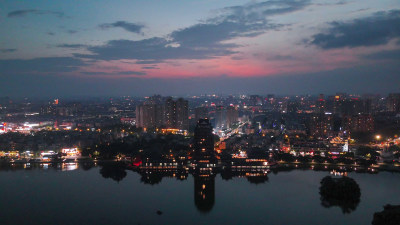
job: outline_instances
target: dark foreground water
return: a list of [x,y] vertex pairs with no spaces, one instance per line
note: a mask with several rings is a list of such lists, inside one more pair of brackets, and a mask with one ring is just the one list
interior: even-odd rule
[[[109,175],[100,174],[100,167],[94,167],[88,170],[78,169],[71,171],[48,169],[14,170],[0,171],[0,225],[17,224],[69,224],[73,225],[82,224],[88,225],[97,224],[200,224],[255,224],[288,225],[292,224],[309,225],[317,224],[354,225],[371,224],[374,212],[382,211],[385,204],[400,204],[400,173],[379,172],[375,174],[349,172],[348,176],[357,182],[361,190],[361,199],[355,209],[345,214],[339,206],[325,207],[321,205],[319,190],[321,178],[331,174],[326,171],[298,170],[268,174],[268,181],[256,184],[243,177],[236,177],[226,181],[219,175],[205,183],[189,174],[186,180],[165,177],[154,186],[143,181],[142,175],[129,170],[123,179],[103,178]],[[202,188],[206,183],[206,205],[195,204],[195,192]],[[161,215],[157,214],[157,210],[162,211]]]

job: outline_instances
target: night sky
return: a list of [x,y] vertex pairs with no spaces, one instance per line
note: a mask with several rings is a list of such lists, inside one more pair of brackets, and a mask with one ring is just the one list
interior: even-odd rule
[[276,0],[268,1],[206,0],[171,1],[159,0],[133,1],[79,1],[3,0],[0,4],[0,96],[62,97],[73,96],[99,96],[122,95],[140,96],[158,93],[165,95],[180,95],[214,93],[219,94],[332,94],[337,92],[358,93],[381,93],[400,92],[400,0]]

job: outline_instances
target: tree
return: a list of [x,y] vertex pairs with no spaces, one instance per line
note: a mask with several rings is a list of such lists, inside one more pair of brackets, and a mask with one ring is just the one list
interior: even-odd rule
[[373,149],[367,146],[360,146],[357,150],[356,152],[357,154],[358,155],[366,157],[371,157],[369,158],[375,159],[378,155],[379,157],[379,153],[378,153]]
[[375,213],[373,218],[372,225],[396,225],[400,224],[400,205],[394,206],[390,205],[386,205],[385,207],[384,205],[384,210],[381,212],[377,212]]
[[105,178],[110,178],[118,182],[125,178],[127,174],[124,166],[122,163],[105,163],[102,166],[101,170],[100,168],[100,174]]
[[337,178],[332,178],[331,176],[327,176],[322,179],[320,188],[321,202],[323,206],[328,208],[334,206],[339,206],[342,210],[343,213],[350,213],[356,209],[360,201],[361,193],[359,186],[352,178],[347,177]]
[[393,145],[389,147],[388,150],[392,152],[396,152],[400,151],[400,147],[396,145]]

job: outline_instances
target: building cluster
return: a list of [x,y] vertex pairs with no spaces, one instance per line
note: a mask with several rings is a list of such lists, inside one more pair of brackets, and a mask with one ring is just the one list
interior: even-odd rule
[[160,96],[157,95],[149,98],[141,104],[136,106],[136,126],[139,128],[150,129],[163,128],[168,129],[189,130],[189,106],[188,101],[181,98],[175,100],[170,97],[164,99]]
[[221,106],[217,106],[216,108],[215,115],[215,127],[218,129],[229,129],[237,125],[238,119],[238,112],[235,107],[231,106],[227,106],[225,107]]
[[[194,138],[193,134],[203,125],[222,140],[215,140],[219,152],[229,151],[233,154],[240,155],[240,152],[257,155],[256,149],[268,149],[290,151],[327,151],[336,152],[351,149],[354,142],[360,142],[362,138],[385,131],[386,137],[394,137],[400,129],[400,94],[394,93],[384,97],[377,95],[352,95],[344,93],[338,93],[331,96],[320,95],[314,96],[306,95],[302,96],[250,95],[229,96],[205,95],[182,98],[165,97],[158,95],[143,98],[126,96],[115,98],[99,98],[78,100],[74,99],[68,100],[34,101],[27,99],[14,101],[9,98],[0,98],[0,133],[4,134],[17,132],[26,136],[15,136],[18,140],[12,149],[18,150],[23,142],[26,150],[52,150],[70,146],[84,147],[97,144],[110,144],[117,141],[125,143],[133,135],[140,137],[169,133],[185,135],[187,139]],[[57,146],[43,135],[49,135],[54,131],[64,131],[58,140],[64,136],[67,141],[72,137],[76,143],[67,143]],[[5,143],[4,148],[10,147]],[[94,138],[87,138],[89,134]]]

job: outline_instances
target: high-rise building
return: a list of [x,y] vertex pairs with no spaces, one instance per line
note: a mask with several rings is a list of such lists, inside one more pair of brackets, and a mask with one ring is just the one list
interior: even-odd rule
[[144,106],[142,105],[137,105],[136,108],[136,127],[139,128],[143,127],[144,125]]
[[390,93],[386,100],[387,110],[387,111],[392,112],[400,113],[400,93]]
[[161,105],[162,103],[162,96],[160,95],[154,95],[150,97],[149,97],[147,101],[145,102],[148,104],[157,104]]
[[136,126],[139,127],[148,129],[151,128],[158,128],[164,125],[163,121],[164,113],[163,106],[158,104],[150,104],[146,103],[144,104],[138,105],[136,108]]
[[333,128],[333,118],[331,115],[319,114],[315,114],[310,118],[309,125],[309,129],[310,135],[311,135],[317,138],[322,138],[326,137],[332,132]]
[[196,108],[195,109],[195,120],[198,121],[201,119],[204,119],[208,118],[208,111],[207,107],[198,107]]
[[175,101],[170,97],[165,101],[165,124],[167,128],[173,128],[183,130],[188,130],[189,124],[188,115],[189,111],[188,106],[188,101],[181,98]]
[[231,128],[232,126],[233,125],[238,122],[238,111],[232,106],[228,106],[226,109],[226,128]]
[[223,129],[225,127],[226,121],[225,122],[224,107],[222,106],[217,106],[215,112],[215,127],[221,129]]
[[165,124],[167,128],[171,128],[175,127],[176,121],[176,104],[174,100],[170,97],[166,99],[165,104]]
[[142,104],[136,107],[136,123],[137,127],[148,128],[159,128],[163,127],[184,130],[188,130],[189,124],[188,115],[189,111],[188,106],[188,101],[181,98],[175,101],[170,97],[166,99],[164,105],[162,102],[162,96],[156,95],[151,97],[146,101]]
[[361,115],[345,116],[343,119],[343,125],[344,129],[353,132],[370,132],[374,131],[374,120],[372,116],[368,114],[359,114]]
[[195,128],[194,135],[194,147],[195,153],[194,155],[196,160],[207,159],[211,159],[214,154],[214,138],[213,129],[209,120],[207,119],[200,119],[197,124]]
[[182,130],[188,130],[189,128],[189,121],[188,117],[189,111],[188,101],[183,99],[184,98],[179,98],[176,102],[176,128]]

